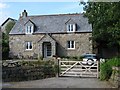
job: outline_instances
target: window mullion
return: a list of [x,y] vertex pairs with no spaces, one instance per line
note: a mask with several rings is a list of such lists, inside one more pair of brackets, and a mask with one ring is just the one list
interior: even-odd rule
[[71,23],[70,25],[70,33],[71,31]]
[[72,48],[72,41],[70,41],[70,48]]

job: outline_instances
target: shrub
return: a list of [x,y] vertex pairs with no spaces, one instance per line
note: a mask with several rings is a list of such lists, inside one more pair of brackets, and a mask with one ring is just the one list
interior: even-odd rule
[[120,66],[120,58],[115,57],[115,58],[105,60],[107,61],[103,63],[100,65],[100,80],[108,80],[110,77],[112,73],[112,67],[114,66],[118,66],[116,67]]
[[108,58],[107,63],[112,66],[118,66],[116,67],[120,66],[120,58],[114,57],[116,58],[109,59]]
[[109,64],[105,62],[106,63],[102,63],[100,67],[101,71],[100,69],[100,80],[108,80],[110,77],[112,73],[112,69],[110,65]]

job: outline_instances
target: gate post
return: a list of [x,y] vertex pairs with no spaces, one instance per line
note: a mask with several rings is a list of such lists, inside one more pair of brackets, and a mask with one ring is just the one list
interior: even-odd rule
[[97,78],[99,78],[99,61],[97,61]]
[[60,66],[61,62],[60,64],[60,58],[57,58],[58,62],[58,78],[59,76],[60,71],[59,73],[59,70],[61,69],[59,69],[61,65]]

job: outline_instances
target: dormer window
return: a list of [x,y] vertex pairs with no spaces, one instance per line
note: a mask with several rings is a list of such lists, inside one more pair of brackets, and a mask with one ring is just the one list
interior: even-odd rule
[[67,24],[67,32],[75,32],[76,30],[76,25],[74,24]]
[[33,26],[26,26],[26,34],[32,34],[33,32]]

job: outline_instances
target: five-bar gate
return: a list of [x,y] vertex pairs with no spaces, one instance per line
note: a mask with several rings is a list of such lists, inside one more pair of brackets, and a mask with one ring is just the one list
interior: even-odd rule
[[94,62],[94,64],[90,65],[86,65],[81,62],[83,61],[65,61],[59,60],[59,76],[68,76],[83,77],[97,77],[98,78],[99,73],[98,66],[98,64],[99,66],[98,61]]

